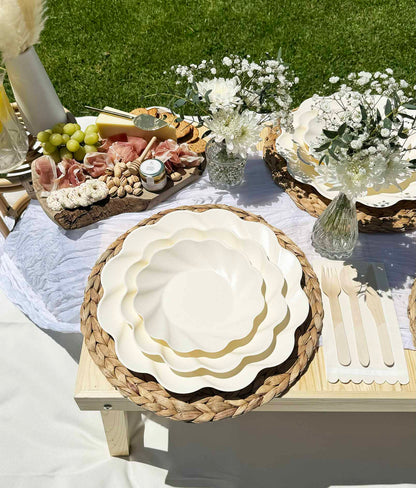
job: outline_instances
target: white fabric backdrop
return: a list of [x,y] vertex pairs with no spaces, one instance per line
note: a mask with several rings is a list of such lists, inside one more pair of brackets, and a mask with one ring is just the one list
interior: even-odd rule
[[[180,205],[218,203],[236,206],[260,215],[273,225],[283,230],[306,254],[310,261],[318,256],[310,245],[310,236],[315,219],[297,208],[288,196],[274,184],[264,163],[259,157],[248,161],[245,184],[230,191],[217,190],[211,186],[206,175],[197,182],[177,194],[151,211],[120,215],[79,230],[64,231],[48,219],[37,202],[32,202],[15,229],[6,240],[0,259],[0,286],[12,301],[17,304],[28,317],[40,327],[59,331],[72,332],[79,330],[79,312],[83,297],[83,291],[90,270],[97,258],[115,238],[144,218],[160,210]],[[413,348],[408,325],[407,304],[410,288],[416,272],[416,231],[403,234],[361,234],[353,258],[360,260],[384,262],[393,294],[395,306],[405,348]],[[90,117],[83,117],[78,120],[84,127],[95,120]]]

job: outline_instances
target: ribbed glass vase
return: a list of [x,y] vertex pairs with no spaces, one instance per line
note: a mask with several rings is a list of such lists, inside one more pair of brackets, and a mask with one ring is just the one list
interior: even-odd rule
[[356,213],[356,200],[341,192],[328,206],[327,208],[316,221],[312,233],[312,245],[321,255],[330,259],[345,259],[351,255],[355,247],[358,237],[358,225]]
[[218,143],[212,139],[207,143],[206,150],[207,168],[210,181],[216,188],[227,189],[240,185],[244,180],[244,173],[247,160],[243,157],[228,154],[224,143]]

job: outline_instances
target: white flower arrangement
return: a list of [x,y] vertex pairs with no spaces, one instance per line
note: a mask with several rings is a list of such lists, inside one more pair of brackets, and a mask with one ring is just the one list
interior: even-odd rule
[[312,155],[319,160],[318,172],[326,183],[332,184],[333,188],[354,197],[366,194],[368,187],[377,190],[393,185],[400,187],[400,182],[409,177],[416,160],[410,161],[406,158],[408,138],[415,133],[415,117],[411,114],[416,108],[415,100],[411,96],[409,85],[405,80],[396,81],[390,68],[384,72],[371,73],[362,71],[358,73],[350,73],[347,78],[348,84],[335,75],[328,80],[332,84],[341,83],[337,92],[325,97],[314,95],[315,102],[312,108],[317,111],[317,119],[323,128],[321,134],[312,141],[309,148]]
[[105,183],[96,179],[88,179],[83,183],[76,187],[64,188],[51,192],[47,198],[47,204],[53,211],[60,211],[64,209],[72,209],[80,207],[86,207],[107,197],[109,191]]
[[265,122],[271,121],[275,124],[279,121],[282,126],[290,126],[292,118],[291,110],[292,98],[290,93],[293,87],[299,80],[282,60],[279,52],[276,59],[267,59],[257,63],[251,60],[250,56],[240,57],[235,55],[225,56],[218,65],[212,60],[204,60],[198,64],[172,66],[171,70],[178,76],[177,84],[186,86],[185,95],[176,97],[172,110],[180,113],[180,117],[184,117],[185,107],[192,104],[193,112],[196,110],[201,124],[209,128],[213,137],[218,143],[224,142],[228,154],[240,156],[244,158],[255,149],[255,145],[259,141],[261,129]]

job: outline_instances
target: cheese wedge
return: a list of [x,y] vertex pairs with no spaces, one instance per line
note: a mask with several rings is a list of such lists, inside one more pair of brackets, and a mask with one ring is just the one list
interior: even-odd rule
[[[132,120],[108,114],[100,113],[96,120],[96,124],[98,128],[101,138],[107,138],[119,134],[124,133],[130,136],[134,136],[141,137],[148,141],[154,136],[161,140],[172,139],[176,141],[176,129],[172,126],[168,124],[166,126],[152,130],[144,130],[135,126]],[[114,110],[123,114],[124,112],[108,107],[104,108]]]

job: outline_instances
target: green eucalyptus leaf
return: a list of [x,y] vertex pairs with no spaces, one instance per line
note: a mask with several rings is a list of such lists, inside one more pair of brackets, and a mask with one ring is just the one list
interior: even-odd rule
[[325,129],[323,129],[323,134],[330,139],[335,139],[333,138],[337,137],[338,133],[337,131],[333,131]]
[[334,159],[338,161],[339,161],[339,158],[334,151],[330,148],[329,147],[328,152],[332,157]]
[[387,100],[384,110],[386,116],[388,116],[390,115],[392,111],[392,106],[391,101],[392,100],[388,99]]
[[393,128],[392,127],[392,122],[389,118],[385,118],[383,122],[383,127],[389,129]]
[[324,151],[324,150],[329,148],[331,144],[331,141],[329,141],[325,143],[320,146],[316,149],[315,150],[316,152],[320,152]]
[[341,147],[346,148],[350,147],[348,146],[350,145],[341,138],[339,138],[334,141],[335,142]]
[[186,99],[180,98],[182,99],[177,99],[174,104],[175,107],[181,107],[185,105],[186,103]]
[[347,125],[345,121],[338,129],[337,134],[340,136],[342,136],[344,133],[347,127]]
[[415,117],[412,116],[408,114],[403,113],[399,113],[398,115],[403,118],[406,118],[411,120],[415,120]]
[[365,122],[367,119],[367,112],[364,106],[365,105],[360,104],[359,106],[360,108],[362,121]]
[[405,108],[411,110],[416,110],[416,105],[412,103],[406,103],[402,106]]

